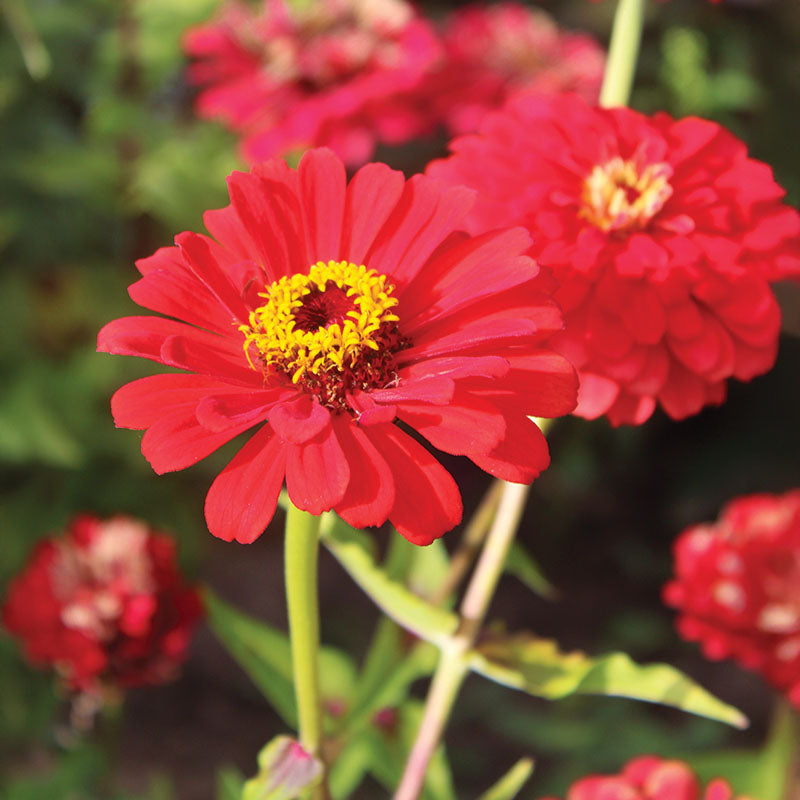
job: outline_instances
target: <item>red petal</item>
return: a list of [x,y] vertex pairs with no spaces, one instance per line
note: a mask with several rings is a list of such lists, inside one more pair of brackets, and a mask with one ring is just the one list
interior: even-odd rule
[[391,169],[384,164],[374,163],[362,167],[351,180],[347,190],[342,239],[342,257],[358,265],[364,263],[367,253],[379,232],[401,197],[405,181],[403,173]]
[[311,260],[316,261],[342,260],[341,238],[344,210],[346,177],[344,167],[340,159],[325,147],[306,152],[298,166],[299,186],[307,239],[310,249]]
[[202,374],[218,376],[224,380],[248,386],[261,388],[263,381],[259,373],[249,367],[243,352],[234,342],[217,337],[213,340],[204,341],[190,328],[188,333],[166,337],[163,342],[160,351],[160,361],[166,365]]
[[374,446],[365,432],[341,415],[337,415],[333,421],[335,431],[350,466],[351,477],[345,494],[335,510],[347,523],[357,528],[380,525],[387,519],[395,500],[395,487],[391,469],[379,451]]
[[203,236],[190,232],[185,232],[176,236],[175,241],[184,255],[188,264],[194,273],[213,294],[221,305],[225,307],[232,318],[242,323],[247,323],[249,318],[249,311],[245,305],[240,293],[232,284],[229,277],[220,267],[218,262],[212,253],[211,245],[220,246]]
[[499,356],[468,356],[464,357],[446,357],[429,359],[408,365],[399,370],[400,381],[407,379],[420,379],[424,377],[441,375],[446,376],[455,380],[467,377],[476,377],[499,378],[505,376],[509,370],[509,364],[507,360]]
[[418,402],[439,405],[443,405],[451,401],[455,388],[454,382],[451,378],[442,376],[432,376],[416,380],[411,379],[402,381],[398,388],[377,390],[369,392],[370,399],[378,403],[396,404],[406,402]]
[[283,393],[278,390],[247,393],[227,393],[204,397],[196,406],[195,413],[198,422],[205,428],[211,431],[220,432],[246,424],[252,425],[266,418],[268,409],[279,400]]
[[273,517],[284,476],[286,460],[286,445],[272,431],[268,425],[263,425],[243,447],[214,481],[208,492],[205,503],[205,514],[210,533],[227,541],[252,542],[262,533]]
[[252,420],[219,432],[209,431],[198,422],[193,405],[185,407],[177,407],[168,413],[160,415],[158,419],[152,423],[143,436],[141,445],[142,453],[157,474],[184,469],[198,462],[253,425]]
[[578,394],[578,402],[574,414],[587,419],[595,419],[604,414],[615,401],[619,393],[619,384],[603,376],[592,373],[581,373]]
[[397,416],[427,439],[435,448],[456,455],[487,454],[495,448],[506,434],[506,421],[494,405],[465,391],[459,391],[450,404],[442,407],[411,404],[398,405]]
[[523,356],[509,355],[507,359],[511,369],[502,386],[520,395],[525,399],[520,404],[528,415],[543,417],[556,417],[571,412],[575,407],[577,401],[578,381],[574,368],[567,359],[557,353],[542,349]]
[[188,405],[194,406],[205,396],[230,389],[230,386],[204,376],[181,374],[158,374],[136,380],[123,386],[115,392],[111,399],[111,408],[116,426],[121,428],[144,429],[151,425],[162,415],[169,412],[173,406]]
[[462,505],[458,489],[453,479],[428,451],[394,425],[381,425],[364,430],[369,438],[389,464],[394,478],[395,500],[389,515],[390,521],[401,534],[414,544],[422,545],[429,544],[459,523],[462,515]]
[[526,417],[506,417],[506,431],[503,440],[487,455],[468,454],[472,461],[482,469],[499,478],[519,483],[530,483],[545,469],[549,466],[550,460],[548,445],[544,436],[535,423]]
[[319,514],[330,509],[342,500],[350,480],[350,467],[332,426],[328,425],[324,430],[313,439],[306,441],[302,444],[289,444],[286,465],[286,483],[290,499],[296,507],[313,514]]
[[406,182],[402,196],[369,251],[365,263],[379,272],[391,276],[393,283],[402,287],[411,281],[428,258],[447,236],[459,225],[474,202],[474,191],[463,187],[444,189],[438,181],[421,175],[416,175]]
[[270,422],[276,434],[286,441],[296,444],[301,444],[315,437],[329,425],[331,414],[327,409],[309,395],[297,393],[293,399],[281,403],[273,408],[270,414]]

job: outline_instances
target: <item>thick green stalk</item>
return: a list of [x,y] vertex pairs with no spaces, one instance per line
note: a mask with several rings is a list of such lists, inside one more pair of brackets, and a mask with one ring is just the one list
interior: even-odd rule
[[643,25],[645,0],[619,0],[615,15],[606,68],[599,103],[602,107],[616,107],[628,105],[633,83],[641,40]]
[[298,713],[300,743],[306,751],[319,758],[322,741],[322,718],[319,685],[318,655],[319,651],[319,618],[317,588],[317,572],[320,517],[309,514],[290,505],[287,512],[285,538],[285,564],[288,617],[292,655],[294,682]]

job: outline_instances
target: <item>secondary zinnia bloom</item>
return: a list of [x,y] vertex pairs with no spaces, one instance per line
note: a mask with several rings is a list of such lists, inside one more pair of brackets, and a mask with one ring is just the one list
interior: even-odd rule
[[676,120],[663,113],[650,117],[626,108],[594,108],[577,96],[544,97],[530,94],[517,97],[487,119],[480,134],[454,140],[450,159],[432,163],[427,172],[450,183],[478,188],[478,200],[467,222],[473,233],[500,224],[524,224],[534,236],[532,254],[561,284],[555,296],[564,310],[566,327],[551,343],[577,366],[581,382],[577,414],[591,419],[606,414],[613,424],[645,422],[658,403],[671,418],[682,419],[724,399],[728,377],[747,380],[770,369],[776,356],[781,314],[768,282],[800,274],[800,215],[781,201],[784,194],[767,165],[747,157],[746,146],[718,124],[696,118]]
[[733,800],[734,794],[728,782],[720,778],[713,779],[702,792],[699,779],[689,765],[679,760],[668,760],[655,756],[644,756],[632,759],[618,775],[591,775],[576,781],[567,791],[566,800],[701,800]]
[[27,657],[35,664],[54,667],[67,686],[78,691],[102,694],[104,690],[159,684],[174,678],[185,657],[192,630],[202,613],[198,591],[186,584],[177,568],[172,540],[137,520],[121,516],[103,520],[85,514],[74,519],[62,537],[43,540],[36,547],[28,564],[11,583],[1,618],[9,633],[20,639]]
[[501,107],[507,98],[523,88],[546,93],[573,91],[593,102],[598,98],[604,70],[605,52],[589,35],[562,31],[546,12],[513,1],[491,5],[473,5],[453,11],[445,20],[442,35],[445,55],[438,70],[425,82],[422,97],[437,118],[443,120],[453,135],[476,131],[486,114]]
[[330,150],[308,151],[296,172],[277,159],[229,176],[230,206],[205,214],[205,225],[216,240],[191,232],[137,264],[144,277],[129,288],[138,304],[177,319],[148,316],[116,320],[100,331],[98,350],[149,358],[194,374],[160,374],[127,384],[111,400],[117,426],[146,429],[141,449],[157,473],[186,468],[253,426],[258,429],[211,486],[205,506],[209,531],[224,539],[250,543],[272,519],[283,480],[294,505],[315,515],[332,508],[354,527],[382,524],[387,518],[412,542],[425,545],[460,522],[462,504],[455,482],[433,456],[394,421],[410,426],[440,451],[467,456],[494,476],[529,483],[549,462],[545,438],[527,415],[558,416],[574,407],[576,385],[572,366],[540,343],[563,325],[556,305],[537,288],[535,263],[524,255],[531,237],[519,228],[470,237],[457,230],[473,199],[471,190],[445,187],[425,176],[405,177],[382,164],[366,164],[346,186],[344,165]]
[[773,685],[787,694],[793,704],[800,707],[800,489],[780,495],[754,495],[733,500],[724,510],[716,523],[693,526],[682,533],[674,543],[675,577],[664,589],[665,602],[678,610],[677,630],[684,639],[700,642],[705,656],[711,659],[733,658],[745,667],[760,673]]
[[204,87],[195,104],[198,115],[220,119],[243,136],[243,152],[248,161],[262,160],[294,150],[320,145],[329,146],[350,164],[363,163],[371,154],[377,141],[403,143],[429,129],[433,124],[425,110],[394,102],[396,95],[414,90],[441,54],[433,29],[403,0],[325,0],[309,3],[292,3],[281,0],[264,0],[260,13],[235,0],[224,5],[215,21],[189,30],[184,39],[184,49],[195,61],[189,68],[189,81]]

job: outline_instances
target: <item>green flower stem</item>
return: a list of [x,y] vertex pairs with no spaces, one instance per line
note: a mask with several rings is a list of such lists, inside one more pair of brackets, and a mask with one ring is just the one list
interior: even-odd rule
[[318,655],[319,651],[319,617],[317,587],[317,572],[320,518],[300,510],[290,504],[287,512],[285,538],[285,567],[288,616],[292,655],[294,683],[298,711],[300,743],[306,751],[319,758],[322,742],[322,718],[319,685]]
[[608,56],[599,102],[600,106],[607,107],[626,106],[629,101],[640,45],[643,26],[645,0],[619,0],[615,15]]
[[428,764],[439,743],[459,690],[468,670],[464,656],[472,648],[500,577],[528,497],[529,486],[505,483],[496,515],[461,605],[461,624],[459,630],[444,649],[430,687],[420,728],[407,762],[402,779],[393,800],[417,800],[423,787]]

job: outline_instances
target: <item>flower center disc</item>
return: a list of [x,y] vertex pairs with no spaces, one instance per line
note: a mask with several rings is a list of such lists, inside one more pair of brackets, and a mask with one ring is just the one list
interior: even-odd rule
[[264,369],[266,375],[276,372],[283,373],[302,389],[317,396],[321,403],[333,409],[347,409],[346,395],[356,389],[366,390],[384,387],[395,378],[394,353],[409,344],[403,340],[397,328],[398,317],[392,310],[399,302],[392,296],[393,286],[386,284],[386,276],[353,263],[328,261],[315,263],[306,275],[298,273],[275,281],[261,295],[267,302],[250,313],[249,324],[239,327],[245,335],[244,349],[251,367]]
[[618,156],[603,164],[596,166],[584,182],[581,196],[582,204],[579,215],[600,229],[609,232],[624,232],[643,229],[663,207],[673,192],[669,181],[673,171],[670,165],[665,163],[650,164],[640,171],[634,161],[624,161]]

